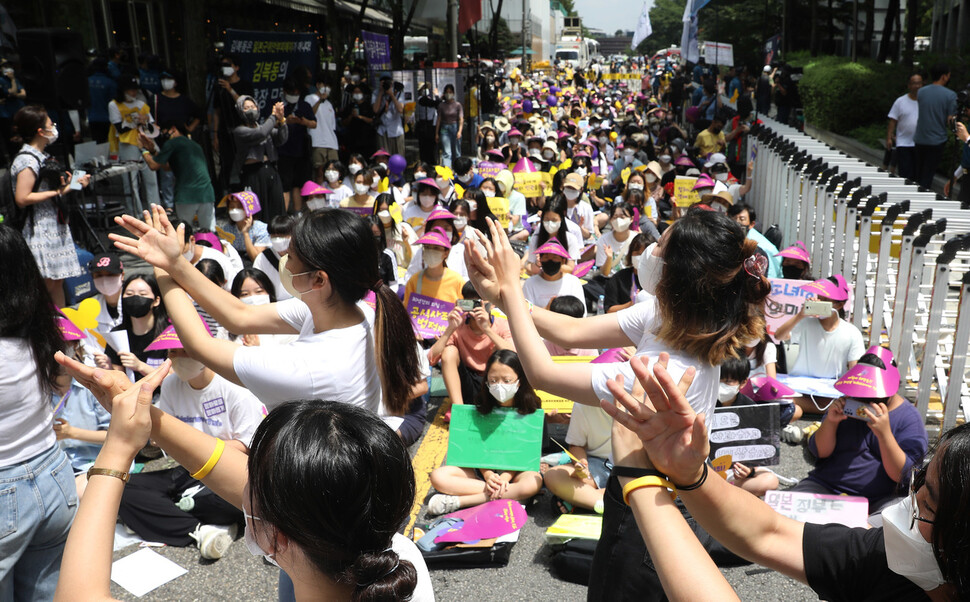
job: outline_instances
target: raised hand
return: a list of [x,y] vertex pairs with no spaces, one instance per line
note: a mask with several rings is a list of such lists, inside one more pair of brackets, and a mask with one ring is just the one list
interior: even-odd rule
[[133,458],[150,437],[152,425],[150,413],[153,392],[161,383],[168,373],[171,363],[166,361],[128,389],[115,396],[112,401],[113,411],[106,438],[104,447]]
[[133,238],[112,233],[108,236],[119,250],[136,256],[156,267],[171,273],[181,254],[184,243],[184,225],[177,229],[173,227],[162,207],[154,204],[151,211],[145,211],[141,220],[132,216],[126,215],[115,218],[116,223],[132,234]]
[[96,368],[91,367],[65,355],[61,352],[57,352],[54,359],[80,384],[90,391],[108,412],[112,412],[112,399],[130,388],[134,385],[123,372],[117,370]]

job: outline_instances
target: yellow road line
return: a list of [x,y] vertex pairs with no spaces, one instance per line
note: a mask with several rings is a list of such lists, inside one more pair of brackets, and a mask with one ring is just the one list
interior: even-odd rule
[[449,429],[445,421],[445,415],[451,408],[451,400],[445,400],[440,407],[412,461],[416,484],[416,491],[415,500],[409,520],[404,530],[404,534],[410,537],[415,523],[423,505],[426,496],[431,487],[430,476],[431,472],[442,464],[447,451]]

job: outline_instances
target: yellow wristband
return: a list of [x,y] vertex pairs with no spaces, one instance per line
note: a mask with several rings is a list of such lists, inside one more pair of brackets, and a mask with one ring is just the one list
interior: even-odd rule
[[623,501],[629,506],[628,495],[637,489],[645,487],[663,487],[669,489],[672,500],[677,498],[676,488],[669,480],[653,475],[649,475],[634,479],[626,484],[623,488]]
[[215,466],[221,457],[225,447],[225,443],[222,439],[218,439],[214,450],[205,464],[196,472],[190,475],[193,479],[200,480],[207,476]]

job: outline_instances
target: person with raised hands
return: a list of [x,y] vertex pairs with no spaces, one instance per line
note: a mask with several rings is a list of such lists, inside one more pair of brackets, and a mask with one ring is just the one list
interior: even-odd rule
[[965,599],[970,595],[970,525],[967,520],[970,503],[965,476],[970,468],[970,424],[952,428],[942,436],[928,464],[914,470],[907,496],[882,511],[883,526],[866,529],[833,524],[802,523],[778,514],[757,497],[716,477],[709,478],[709,441],[704,416],[695,412],[669,372],[660,364],[650,370],[640,358],[632,359],[633,369],[646,394],[642,403],[616,382],[608,385],[618,403],[602,401],[602,407],[614,420],[637,435],[651,464],[673,487],[695,520],[734,553],[811,586],[821,599],[837,601],[878,600],[942,600]]
[[[113,415],[103,447],[65,550],[56,600],[108,599],[114,527],[130,461],[149,437],[217,494],[243,512],[245,519],[245,543],[250,552],[276,565],[293,577],[291,595],[297,600],[322,599],[355,601],[376,599],[434,601],[434,595],[426,565],[414,543],[395,532],[408,516],[416,490],[409,454],[397,435],[372,413],[344,403],[317,400],[290,402],[275,409],[261,422],[254,435],[248,455],[150,405],[151,397],[170,367],[167,362],[134,385],[118,373],[91,368],[58,353],[57,360],[73,377],[90,389]],[[359,500],[356,504],[337,503],[341,498]]]
[[[231,382],[245,386],[270,408],[292,399],[327,399],[356,405],[376,413],[382,400],[392,415],[403,415],[411,402],[408,393],[419,370],[415,337],[407,314],[394,292],[378,278],[378,252],[368,223],[347,211],[325,208],[303,216],[294,226],[288,254],[279,261],[282,285],[296,299],[262,305],[248,305],[208,280],[181,255],[183,230],[174,228],[158,205],[141,220],[127,215],[116,219],[134,238],[111,234],[111,238],[119,249],[135,255],[157,267],[164,302],[186,352]],[[212,338],[196,315],[192,299],[234,334],[299,334],[295,342],[271,347],[250,347]],[[373,313],[360,302],[368,291],[376,292],[376,309]]]

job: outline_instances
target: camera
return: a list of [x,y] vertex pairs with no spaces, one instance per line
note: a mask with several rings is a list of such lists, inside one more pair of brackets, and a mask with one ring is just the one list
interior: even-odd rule
[[390,90],[392,83],[390,80],[385,80],[381,83],[383,91],[387,91]]
[[459,299],[456,303],[457,307],[461,310],[466,312],[471,311],[477,307],[482,305],[481,299]]

